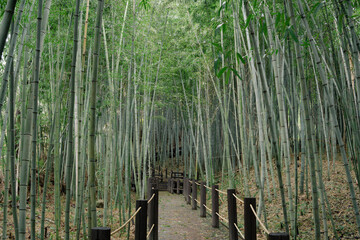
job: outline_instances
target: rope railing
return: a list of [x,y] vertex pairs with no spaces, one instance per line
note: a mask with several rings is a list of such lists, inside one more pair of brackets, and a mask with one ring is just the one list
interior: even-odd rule
[[133,215],[120,227],[112,232],[111,231],[111,235],[113,235],[120,231],[121,230],[135,217],[141,209],[141,207],[139,207]]
[[[270,233],[263,223],[261,221],[255,211],[252,205],[250,205],[252,211],[267,235]],[[227,223],[229,223],[229,220],[222,216],[217,212],[215,212],[218,217],[222,220]],[[243,204],[244,204],[244,201],[242,200],[233,193],[232,196],[238,201]],[[215,189],[217,192],[225,195],[227,193],[216,188]],[[237,230],[243,239],[244,239],[243,235],[242,234],[235,223],[233,224],[235,225]],[[195,201],[196,203],[201,204],[197,199],[193,199],[193,198],[190,194],[189,197]],[[200,184],[195,181],[194,181],[189,180],[190,183],[196,182],[194,183],[199,186]],[[211,211],[204,203],[203,205],[207,211]],[[205,185],[204,186],[205,188],[210,189],[212,189],[211,188]]]
[[[219,185],[208,186],[201,181],[191,180],[185,177],[184,180],[184,196],[187,204],[191,205],[193,210],[200,208],[200,217],[206,217],[207,213],[212,217],[212,227],[219,228],[220,223],[229,229],[229,239],[237,240],[239,238],[243,240],[248,239],[257,240],[257,230],[256,226],[258,221],[261,226],[261,232],[267,235],[269,240],[289,239],[289,233],[273,233],[269,231],[259,217],[256,211],[256,198],[241,198],[236,195],[235,189],[228,189],[225,191],[219,190]],[[242,233],[237,224],[237,207],[239,203],[243,205],[242,207],[244,212],[244,228]],[[227,216],[221,216],[219,209],[220,204],[227,204]],[[206,204],[206,197],[207,193],[211,193],[211,199],[210,208]],[[200,188],[200,199],[197,195]]]
[[149,237],[152,232],[155,225],[156,224],[152,224],[152,225],[148,233],[147,234],[146,238],[150,238]]
[[203,205],[207,211],[208,210],[209,212],[213,211],[204,204]]
[[216,211],[216,215],[221,219],[227,223],[229,223],[228,219],[227,219],[222,216],[217,212]]
[[149,204],[150,204],[153,199],[155,195],[155,194],[156,193],[152,194],[151,198],[146,202]]
[[245,240],[245,237],[244,236],[238,227],[237,224],[234,223],[234,225],[236,229],[239,234],[241,239]]
[[260,224],[268,236],[270,233],[268,230],[259,218],[252,205],[250,203],[250,207],[253,213]]
[[236,199],[243,204],[244,204],[244,201],[239,198],[234,194],[232,194],[235,198]]
[[218,189],[215,189],[216,191],[222,194],[227,194],[227,193]]

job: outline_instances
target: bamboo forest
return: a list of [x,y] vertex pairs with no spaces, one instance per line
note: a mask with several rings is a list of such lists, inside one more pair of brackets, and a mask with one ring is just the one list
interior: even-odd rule
[[[50,0],[0,0],[0,240],[13,239],[110,239],[100,235],[111,230],[111,239],[160,239],[166,240],[197,239],[296,239],[301,240],[360,239],[360,1],[355,0]],[[145,236],[139,229],[145,225]],[[272,232],[286,235],[282,238]]]

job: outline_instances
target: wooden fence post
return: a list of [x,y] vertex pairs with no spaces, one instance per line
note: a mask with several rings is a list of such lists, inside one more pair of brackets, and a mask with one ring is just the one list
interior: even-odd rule
[[168,179],[167,189],[170,194],[171,192],[171,179]]
[[147,194],[149,199],[151,196],[151,188],[154,187],[154,182],[153,178],[154,179],[153,177],[149,177],[148,179],[147,190]]
[[189,204],[191,204],[190,200],[191,188],[191,184],[190,183],[191,179],[187,179],[187,194],[186,198],[187,204],[191,205]]
[[256,230],[256,218],[250,206],[251,204],[256,212],[256,199],[254,198],[244,198],[244,217],[245,239],[248,240],[255,240],[257,239]]
[[[151,228],[154,223],[154,197],[148,204],[148,210],[147,208],[148,216],[148,227]],[[151,186],[150,192],[148,196],[148,202],[152,197],[154,193],[155,195],[155,190],[154,186]]]
[[187,187],[186,183],[187,185],[187,179],[189,178],[185,177],[184,176],[183,183],[183,195],[185,199],[186,202]]
[[180,179],[177,179],[177,194],[180,194],[180,189],[181,191],[180,184]]
[[154,188],[156,189],[152,189],[152,194],[154,194],[154,196],[151,202],[149,207],[151,207],[149,218],[149,231],[153,225],[155,225],[154,226],[151,233],[150,234],[149,239],[154,240],[158,240],[158,204],[159,198],[158,189]]
[[268,240],[290,240],[290,237],[288,233],[270,233],[268,236]]
[[170,178],[170,193],[173,194],[173,180],[174,179]]
[[174,194],[175,192],[175,187],[176,183],[175,179],[172,178],[171,181],[171,193]]
[[106,227],[95,227],[91,229],[91,240],[110,240],[111,233],[111,229]]
[[154,224],[155,224],[153,231],[154,231],[153,240],[158,240],[158,230],[159,214],[159,192],[157,188],[155,191],[155,196],[154,201],[155,205],[154,209],[155,208]]
[[197,208],[197,201],[196,203],[197,195],[197,189],[196,180],[194,180],[196,179],[192,180],[192,210],[196,210]]
[[238,238],[238,233],[236,228],[235,225],[237,225],[237,213],[236,200],[234,196],[235,192],[235,189],[228,189],[227,192],[228,208],[228,212],[229,230],[229,239],[232,240],[237,240]]
[[[152,200],[149,204],[148,202],[147,210],[148,222],[147,220],[148,226],[152,226],[151,225],[153,221],[152,208]],[[147,201],[149,201],[153,194],[155,187],[153,184],[149,184],[148,189]]]
[[206,201],[206,193],[205,182],[203,182],[201,183],[200,192],[200,217],[206,217],[206,207],[205,209]]
[[217,190],[218,189],[218,185],[213,185],[212,188],[212,227],[217,228],[219,228],[219,217],[216,213],[220,212],[219,211],[219,194]]
[[138,209],[141,207],[140,211],[137,213],[135,223],[135,240],[142,240],[146,239],[147,233],[147,200],[137,200],[136,203],[136,209]]

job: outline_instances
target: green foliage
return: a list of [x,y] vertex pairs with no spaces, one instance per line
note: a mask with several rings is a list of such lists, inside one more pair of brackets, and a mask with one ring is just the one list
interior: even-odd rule
[[4,0],[0,0],[0,17],[2,17],[5,11],[6,3],[8,1]]
[[145,9],[146,10],[150,8],[151,7],[149,1],[147,0],[141,0],[139,4],[139,6]]

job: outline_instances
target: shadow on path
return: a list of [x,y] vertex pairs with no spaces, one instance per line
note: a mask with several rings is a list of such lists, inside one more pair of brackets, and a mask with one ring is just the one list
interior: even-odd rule
[[171,194],[167,192],[159,192],[159,240],[197,240],[210,239],[223,240],[228,239],[228,230],[224,226],[220,225],[220,229],[212,228],[211,223],[211,217],[201,218],[199,216],[199,210],[191,210],[191,206],[186,204],[183,195]]

